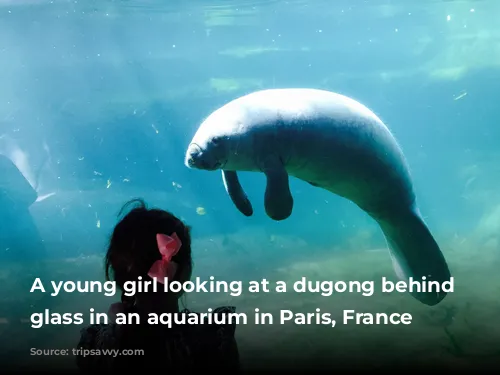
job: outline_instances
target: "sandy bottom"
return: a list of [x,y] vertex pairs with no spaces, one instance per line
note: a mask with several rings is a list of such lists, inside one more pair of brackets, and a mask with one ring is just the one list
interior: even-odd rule
[[[394,281],[394,275],[387,253],[384,249],[366,249],[362,251],[339,252],[318,250],[316,255],[308,248],[306,257],[298,258],[295,254],[305,253],[297,249],[278,265],[265,269],[259,265],[259,256],[269,250],[262,244],[260,253],[245,251],[243,244],[230,256],[217,256],[218,252],[231,252],[223,246],[237,247],[232,241],[211,238],[196,241],[195,247],[198,251],[195,276],[206,277],[213,275],[219,280],[250,280],[265,277],[273,287],[278,280],[286,281],[289,288],[287,293],[249,293],[233,298],[225,294],[192,294],[187,297],[187,307],[202,312],[208,308],[223,305],[235,305],[238,312],[248,313],[249,324],[237,326],[237,337],[243,366],[248,369],[278,367],[294,369],[310,366],[312,361],[324,368],[337,367],[341,364],[352,367],[368,365],[372,367],[420,362],[428,362],[454,370],[472,370],[491,367],[500,362],[500,326],[497,322],[500,310],[500,249],[483,248],[463,239],[451,238],[443,249],[455,279],[455,292],[447,296],[443,302],[434,307],[424,306],[407,294],[396,293],[386,294],[378,293],[369,297],[354,293],[333,294],[327,297],[312,293],[296,293],[291,290],[293,283],[303,277],[312,280],[373,280],[378,281],[385,276]],[[41,280],[102,280],[102,257],[86,257],[33,265],[3,264],[0,269],[1,291],[1,311],[0,330],[2,337],[2,363],[12,363],[15,368],[47,366],[51,363],[59,367],[74,368],[74,357],[40,357],[29,355],[29,348],[70,348],[76,346],[82,326],[46,326],[39,329],[30,328],[29,315],[49,307],[56,312],[88,312],[91,307],[98,311],[106,311],[108,306],[117,299],[97,294],[66,294],[55,297],[29,292],[34,278],[43,275]],[[342,312],[345,308],[362,312],[411,313],[414,321],[409,325],[341,325]],[[338,323],[335,328],[325,325],[298,325],[291,323],[279,324],[279,311],[285,309],[297,313],[314,311],[331,312]],[[254,325],[253,320],[255,308],[274,314],[274,324]],[[273,238],[271,246],[274,252],[280,239]]]

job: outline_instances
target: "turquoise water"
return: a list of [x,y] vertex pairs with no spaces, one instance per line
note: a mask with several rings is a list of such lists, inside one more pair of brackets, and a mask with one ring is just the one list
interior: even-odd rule
[[[321,326],[239,326],[237,332],[243,363],[250,368],[257,363],[291,363],[296,367],[312,357],[334,366],[336,360],[363,357],[380,364],[391,352],[395,361],[405,361],[418,355],[454,368],[475,367],[498,361],[498,337],[500,241],[500,166],[498,88],[500,76],[500,4],[494,1],[168,1],[0,1],[0,153],[14,161],[40,198],[29,209],[44,246],[2,247],[0,325],[2,360],[36,367],[40,358],[28,356],[28,347],[61,348],[76,344],[81,326],[31,328],[20,320],[46,308],[61,312],[106,310],[112,299],[96,295],[70,295],[47,297],[28,293],[35,276],[50,280],[102,279],[102,254],[121,205],[131,198],[141,196],[149,203],[171,210],[193,226],[195,271],[196,276],[246,280],[260,279],[293,281],[303,276],[320,280],[371,279],[394,275],[380,228],[354,204],[296,179],[290,181],[295,203],[291,218],[277,223],[266,217],[263,204],[265,181],[263,174],[241,173],[241,181],[256,211],[250,219],[240,214],[225,193],[220,173],[190,170],[184,166],[185,149],[202,120],[215,109],[242,95],[265,88],[307,87],[326,89],[352,97],[369,107],[387,124],[399,142],[409,162],[421,211],[450,264],[457,290],[434,308],[423,306],[406,294],[365,297],[345,294],[326,297],[313,294],[189,295],[186,306],[201,310],[227,302],[250,315],[255,307],[268,311],[313,311],[317,307],[338,315],[345,308],[377,312],[412,311],[415,320],[411,326],[348,326],[332,329]],[[73,366],[72,357],[50,359],[57,365]]]

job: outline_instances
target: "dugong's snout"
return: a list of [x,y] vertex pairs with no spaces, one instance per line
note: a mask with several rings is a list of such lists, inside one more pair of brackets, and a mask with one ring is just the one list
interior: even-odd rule
[[196,168],[197,166],[197,162],[200,158],[200,156],[202,152],[201,148],[195,143],[191,143],[188,147],[185,157],[185,165],[189,168]]
[[188,168],[192,168],[206,170],[215,170],[221,166],[221,163],[210,153],[203,149],[199,145],[195,143],[191,143],[188,147],[185,158],[185,164]]

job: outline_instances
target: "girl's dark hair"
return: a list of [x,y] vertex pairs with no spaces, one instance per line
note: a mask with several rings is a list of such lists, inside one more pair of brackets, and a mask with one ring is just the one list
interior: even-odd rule
[[[192,270],[191,245],[190,227],[186,225],[172,213],[159,209],[149,209],[143,199],[133,199],[125,204],[119,213],[120,217],[131,205],[135,206],[124,216],[114,228],[105,259],[105,271],[107,280],[113,279],[122,291],[121,300],[127,312],[135,312],[135,297],[126,297],[123,292],[124,283],[128,281],[137,281],[140,275],[143,281],[149,278],[148,273],[153,263],[161,258],[157,244],[156,235],[159,233],[171,236],[175,231],[182,244],[178,253],[171,259],[178,264],[175,279],[182,282],[189,280]],[[140,324],[123,325],[119,331],[119,348],[124,349],[143,349],[144,356],[118,356],[114,365],[117,370],[130,370],[130,368],[140,366],[144,369],[148,366],[155,365],[154,359],[165,354],[164,349],[165,330],[162,326],[143,324],[143,318]]]
[[159,209],[149,209],[143,199],[133,199],[125,204],[120,211],[119,216],[123,214],[130,205],[136,206],[128,212],[117,224],[113,231],[105,259],[106,280],[110,280],[111,276],[122,291],[122,303],[133,303],[134,297],[124,297],[123,292],[124,283],[128,281],[137,281],[139,276],[144,280],[148,280],[148,272],[155,261],[161,259],[156,240],[157,233],[171,235],[175,232],[182,243],[180,250],[171,260],[177,263],[176,280],[185,281],[190,278],[192,269],[190,228],[174,215],[167,211]]

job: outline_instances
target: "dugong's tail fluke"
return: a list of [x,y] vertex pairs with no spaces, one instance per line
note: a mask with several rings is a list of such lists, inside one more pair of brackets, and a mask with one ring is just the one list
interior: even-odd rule
[[[395,270],[398,276],[406,281],[411,277],[416,281],[423,281],[422,277],[425,276],[425,281],[437,281],[441,284],[446,281],[450,281],[451,274],[446,261],[438,245],[417,209],[413,209],[392,218],[391,223],[386,220],[379,222],[386,238]],[[436,292],[435,286],[432,286],[431,292],[412,292],[411,294],[422,303],[432,306],[437,304],[443,300],[447,293],[442,291]]]

